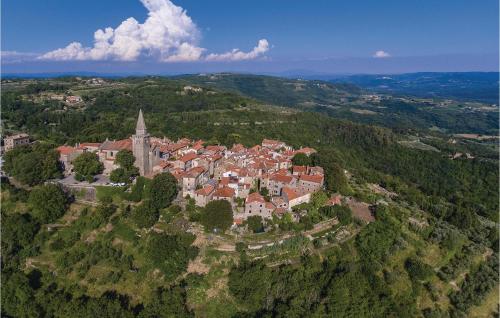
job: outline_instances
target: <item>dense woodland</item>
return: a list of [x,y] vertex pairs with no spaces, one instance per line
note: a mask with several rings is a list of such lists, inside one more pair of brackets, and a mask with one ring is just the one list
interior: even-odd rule
[[[194,315],[208,317],[451,317],[464,317],[498,286],[498,163],[492,156],[450,160],[446,152],[425,151],[401,146],[401,131],[332,118],[318,113],[264,105],[259,101],[212,89],[182,94],[183,81],[134,78],[120,81],[127,85],[106,89],[81,91],[85,101],[85,108],[67,109],[56,101],[34,102],[25,97],[45,91],[59,92],[74,86],[74,79],[63,79],[52,85],[44,81],[2,93],[2,126],[5,131],[26,131],[40,142],[6,153],[4,169],[22,185],[2,181],[2,317],[186,317]],[[207,229],[226,229],[227,210],[223,203],[216,203],[199,212],[189,201],[184,211],[171,203],[176,194],[175,179],[168,173],[150,181],[140,177],[130,191],[101,196],[97,208],[81,207],[73,203],[75,197],[63,192],[57,185],[43,183],[61,176],[54,147],[61,144],[88,141],[101,142],[107,138],[125,138],[132,134],[138,109],[143,108],[149,132],[157,136],[201,138],[212,144],[231,145],[238,142],[248,146],[261,142],[264,137],[280,139],[296,147],[307,146],[317,148],[319,152],[306,160],[326,170],[326,192],[357,196],[373,204],[377,200],[359,191],[343,177],[344,168],[356,178],[356,184],[377,183],[398,195],[390,205],[378,204],[375,212],[376,222],[355,224],[348,211],[309,208],[326,217],[336,215],[345,224],[353,224],[359,232],[354,238],[326,250],[303,242],[299,235],[296,240],[298,259],[293,265],[268,266],[264,260],[253,261],[244,246],[227,262],[205,275],[185,273],[189,262],[201,253],[193,244],[195,236],[182,230],[187,218],[200,223]],[[210,287],[213,275],[223,275],[227,289],[221,297],[207,300],[200,291]],[[50,232],[45,224],[58,222],[67,215],[78,215],[70,226]],[[166,233],[143,232],[159,220],[166,226]],[[125,176],[136,175],[124,154],[121,165]],[[418,216],[429,224],[424,228],[410,224],[407,219]],[[457,290],[440,288],[463,274]],[[264,225],[260,219],[251,227],[258,233]],[[434,259],[429,253],[437,249],[441,256]],[[113,225],[111,231],[105,231],[107,224]],[[288,228],[283,220],[279,228]],[[117,238],[127,244],[117,245]],[[140,287],[145,282],[149,284],[147,289]],[[309,226],[301,220],[302,229]],[[30,264],[32,258],[40,263]]]

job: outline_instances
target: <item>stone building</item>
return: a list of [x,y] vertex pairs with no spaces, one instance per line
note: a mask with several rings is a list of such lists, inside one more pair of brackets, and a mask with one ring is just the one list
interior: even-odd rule
[[28,134],[23,133],[10,136],[4,138],[4,147],[5,151],[9,151],[10,150],[17,146],[22,145],[29,144],[30,140]]
[[132,137],[132,151],[135,158],[135,166],[139,169],[140,175],[149,175],[152,171],[152,167],[157,164],[160,160],[160,152],[159,147],[150,144],[150,136],[147,131],[143,116],[142,110],[140,110],[136,126],[136,133]]

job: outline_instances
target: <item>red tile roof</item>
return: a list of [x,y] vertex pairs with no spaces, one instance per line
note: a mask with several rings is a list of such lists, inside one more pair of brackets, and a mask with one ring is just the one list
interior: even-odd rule
[[225,150],[223,146],[213,145],[209,145],[204,148],[208,151],[210,151],[217,152]]
[[281,215],[287,212],[288,211],[284,208],[276,208],[273,212],[279,215]]
[[168,150],[165,152],[175,152],[183,148],[187,147],[187,145],[186,144],[182,144],[177,143],[173,144],[170,144],[166,146],[165,150]]
[[300,178],[301,182],[302,181],[317,183],[322,183],[323,181],[323,176],[321,175],[301,175]]
[[302,148],[296,151],[296,153],[302,153],[307,155],[318,152],[315,149],[307,147],[303,147],[305,148]]
[[181,157],[179,160],[185,163],[194,159],[197,158],[197,154],[191,152]]
[[78,146],[83,147],[98,147],[102,144],[100,143],[80,143],[80,145]]
[[245,201],[247,204],[250,203],[255,202],[259,202],[263,203],[265,202],[264,197],[257,192],[255,192],[250,194],[249,194]]
[[290,176],[279,174],[278,173],[276,174],[271,175],[270,179],[276,181],[283,183],[287,183],[288,184],[292,182],[294,178],[291,176]]
[[214,197],[223,197],[230,198],[234,197],[235,193],[235,190],[231,188],[227,187],[223,187],[216,190],[214,194]]
[[186,176],[195,177],[196,177],[204,172],[206,170],[202,167],[198,166],[199,167],[195,167],[186,172]]
[[62,146],[57,147],[57,151],[61,154],[59,155],[68,155],[72,153],[76,152],[76,148],[69,146],[64,145]]
[[101,150],[128,150],[132,151],[132,140],[130,139],[122,139],[124,140],[110,141],[105,141],[101,146]]
[[282,190],[282,193],[286,196],[289,201],[297,198],[303,195],[301,194],[296,190],[288,187],[284,187]]
[[294,165],[292,168],[294,173],[306,173],[307,171],[307,166],[298,166]]
[[274,204],[270,202],[266,202],[265,205],[266,209],[270,210],[274,210],[276,208]]
[[199,189],[194,192],[198,195],[207,196],[214,191],[214,187],[211,185],[207,185],[200,189]]

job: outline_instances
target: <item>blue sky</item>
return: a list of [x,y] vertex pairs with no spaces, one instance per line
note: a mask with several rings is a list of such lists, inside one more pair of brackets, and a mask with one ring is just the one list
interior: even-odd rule
[[[416,71],[494,71],[498,69],[498,0],[463,0],[325,1],[259,0],[245,1],[213,0],[209,1],[179,0],[127,0],[114,1],[107,0],[18,0],[2,2],[2,72],[41,72],[88,71],[153,73],[157,72],[174,73],[208,71],[284,72],[298,70],[322,73],[386,73]],[[93,34],[99,29],[104,30],[98,40]],[[79,44],[68,47],[73,41]]]

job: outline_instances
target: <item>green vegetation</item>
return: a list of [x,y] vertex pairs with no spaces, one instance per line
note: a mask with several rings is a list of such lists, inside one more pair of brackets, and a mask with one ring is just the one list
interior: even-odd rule
[[98,156],[94,153],[89,152],[85,152],[77,157],[72,163],[73,163],[75,174],[75,179],[79,181],[85,180],[90,183],[94,181],[94,176],[103,172],[103,164],[99,161]]
[[328,218],[336,217],[341,225],[346,225],[352,222],[352,213],[351,209],[347,206],[341,205],[334,205],[332,206],[326,206],[322,207],[319,209],[319,213],[327,217]]
[[38,219],[42,223],[50,223],[58,219],[65,213],[68,203],[68,199],[61,187],[55,184],[49,184],[36,187],[30,192],[28,203],[32,211],[34,217]]
[[[338,81],[330,82],[297,80],[266,76],[234,74],[211,74],[203,76],[195,76],[189,75],[180,77],[185,81],[191,84],[205,85],[219,89],[241,94],[267,103],[297,108],[301,110],[318,112],[337,118],[341,118],[357,122],[379,125],[405,131],[412,130],[427,130],[432,127],[437,127],[451,132],[460,133],[467,132],[496,135],[498,131],[498,106],[490,111],[482,111],[479,107],[491,105],[478,103],[454,102],[443,107],[440,99],[432,100],[422,98],[393,96],[386,94],[379,100],[366,99],[365,95],[372,95],[373,91],[365,91],[354,85]],[[446,79],[446,84],[442,85],[437,81],[432,82],[432,88],[427,86],[426,92],[454,88],[454,92],[449,92],[443,96],[460,97],[469,93],[467,89],[463,90],[463,85],[475,85],[474,80],[462,79]],[[393,80],[389,82],[397,86],[396,91],[406,91],[423,95],[421,85],[429,85],[429,74],[420,74],[416,80]],[[489,97],[485,98],[483,90],[474,97],[466,100],[488,100],[492,103],[497,103],[498,90],[495,82],[496,74],[492,73],[488,79]],[[378,91],[388,83],[385,79],[374,88]],[[411,76],[416,74],[406,74],[401,76]],[[351,81],[351,78],[343,78],[343,80]],[[369,82],[367,87],[373,88]],[[352,83],[359,83],[354,79]]]
[[151,233],[146,244],[145,254],[155,267],[159,268],[166,277],[167,280],[171,280],[179,275],[186,270],[188,261],[195,258],[199,250],[191,245],[195,238],[193,235],[186,234],[179,236]]
[[261,216],[249,216],[247,220],[248,227],[252,232],[257,233],[263,232],[264,230],[263,220]]
[[231,205],[228,201],[224,200],[213,200],[208,203],[205,207],[202,212],[201,219],[201,223],[205,228],[205,230],[210,232],[215,231],[225,232],[232,225],[233,221],[233,214],[232,210]]
[[149,196],[151,200],[152,205],[157,209],[161,209],[169,206],[174,199],[177,195],[178,191],[177,186],[177,181],[173,175],[167,172],[156,175],[153,179],[149,187]]
[[306,155],[302,153],[297,153],[292,159],[292,161],[293,165],[302,166],[310,166],[311,164],[311,159]]
[[468,274],[463,282],[459,291],[452,292],[450,296],[450,300],[459,312],[467,313],[467,312],[471,306],[480,304],[484,296],[494,288],[498,288],[498,280],[499,282],[498,273],[499,268],[498,261],[498,255],[490,256],[487,261],[483,263],[472,273]]
[[3,167],[4,171],[17,180],[25,184],[32,185],[40,184],[47,180],[59,178],[62,176],[62,168],[59,162],[59,154],[54,149],[54,147],[48,144],[35,144],[33,145],[25,145],[17,147],[6,153],[3,157],[5,161]]
[[[235,91],[248,89],[248,96],[315,112],[264,105],[259,101],[206,87],[200,92],[184,92],[183,87],[194,83],[191,77],[175,80],[154,77],[111,80],[103,89],[89,89],[76,78],[36,81],[34,86],[20,85],[2,93],[3,126],[7,132],[26,131],[40,142],[6,152],[4,167],[13,182],[2,179],[2,317],[322,317],[461,317],[498,305],[494,291],[498,284],[498,167],[496,147],[470,141],[448,142],[449,136],[422,129],[432,124],[462,132],[466,131],[464,110],[456,105],[441,111],[420,101],[384,101],[379,105],[354,105],[360,92],[356,87],[303,81],[255,77],[249,84],[243,76],[216,76],[213,82],[235,83]],[[232,212],[228,201],[213,201],[201,210],[190,198],[183,207],[172,205],[177,195],[177,183],[171,174],[162,174],[151,180],[139,176],[127,187],[96,187],[97,207],[69,201],[61,188],[43,182],[62,176],[54,145],[128,137],[132,132],[139,107],[143,107],[150,132],[158,136],[199,138],[228,146],[237,141],[249,147],[267,138],[280,139],[295,147],[310,146],[319,151],[315,155],[293,158],[296,164],[319,165],[325,169],[326,189],[313,195],[311,201],[274,220],[247,219],[248,231],[241,227],[231,232]],[[327,199],[337,192],[375,206],[375,220],[367,224],[353,218],[357,211],[341,205],[325,207]],[[31,98],[35,94],[69,89],[84,96],[85,108],[64,110],[57,102]],[[136,173],[130,153],[119,153],[120,171],[114,173],[117,180],[128,183]],[[400,143],[417,126],[422,141],[440,151],[410,148]],[[326,110],[336,117],[381,124],[394,129],[359,124],[317,114]],[[455,151],[471,152],[476,158],[452,160],[447,156]],[[479,131],[494,131],[489,119],[478,125]],[[351,108],[378,112],[375,116],[351,112]],[[372,182],[396,195],[372,190]],[[472,115],[471,126],[479,117],[490,118],[479,111]],[[453,128],[451,119],[462,117]],[[251,95],[262,88],[262,97]],[[261,193],[268,198],[268,190],[262,187]],[[199,76],[200,84],[210,77]],[[334,216],[340,224],[331,225]]]
[[138,168],[134,166],[135,159],[132,152],[127,150],[120,150],[116,156],[115,161],[120,167],[112,171],[110,175],[110,181],[118,183],[130,183],[131,179],[139,174]]
[[133,209],[131,216],[135,224],[140,228],[148,228],[154,225],[157,221],[159,217],[159,212],[149,199],[142,203]]

